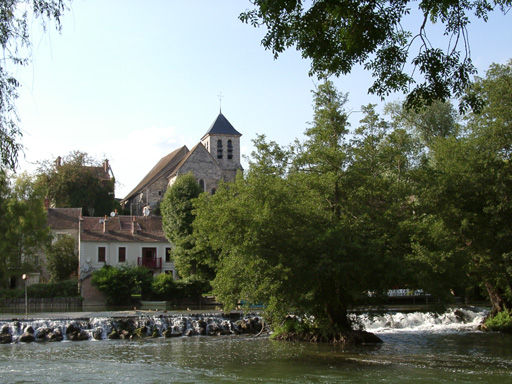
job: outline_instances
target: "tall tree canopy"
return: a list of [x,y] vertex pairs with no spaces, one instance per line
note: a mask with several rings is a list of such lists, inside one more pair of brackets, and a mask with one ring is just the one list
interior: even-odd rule
[[214,196],[201,195],[196,203],[195,230],[208,238],[212,247],[220,253],[216,276],[212,283],[216,296],[230,309],[241,299],[254,303],[265,303],[268,317],[278,323],[289,313],[313,315],[318,326],[325,331],[325,338],[335,338],[352,327],[347,311],[352,306],[367,300],[369,291],[377,293],[405,281],[407,268],[405,257],[410,251],[408,234],[399,225],[411,211],[409,200],[411,190],[409,178],[415,146],[413,138],[403,130],[389,131],[388,125],[379,118],[372,106],[365,107],[366,116],[357,132],[350,136],[344,105],[347,96],[338,92],[329,81],[314,90],[314,121],[306,132],[307,140],[285,149],[260,137],[255,142],[256,152],[247,174],[238,176],[235,183],[222,186]]
[[15,101],[17,97],[17,89],[20,84],[9,72],[6,68],[13,65],[27,65],[29,61],[26,49],[30,46],[28,28],[33,18],[40,18],[45,29],[46,23],[51,20],[55,21],[57,30],[60,30],[60,19],[65,9],[67,0],[10,0],[0,2],[0,45],[3,51],[3,58],[0,64],[0,166],[12,169],[16,167],[18,153],[22,147],[19,141],[21,134],[15,108]]
[[114,195],[115,180],[111,175],[106,162],[102,164],[91,158],[85,153],[77,151],[71,153],[62,160],[60,158],[55,161],[45,161],[41,163],[38,173],[37,182],[43,188],[50,203],[59,208],[74,207],[81,207],[84,215],[95,216],[100,216],[108,214],[113,211],[116,206]]
[[7,283],[7,279],[11,276],[19,277],[23,273],[38,270],[39,266],[38,258],[45,248],[49,244],[50,236],[43,203],[43,193],[35,184],[32,178],[25,174],[21,175],[11,184],[4,174],[0,172],[0,212],[1,216],[0,225],[0,276],[3,285]]
[[[421,1],[383,1],[321,0],[308,1],[298,0],[252,0],[255,8],[241,14],[240,19],[255,26],[265,25],[267,31],[262,43],[265,48],[271,50],[276,58],[289,47],[295,46],[305,58],[312,60],[310,73],[323,77],[349,73],[355,64],[360,64],[373,75],[375,81],[368,91],[382,97],[396,91],[407,92],[406,105],[416,107],[434,100],[447,100],[451,97],[464,97],[461,107],[479,107],[478,99],[464,93],[475,70],[471,60],[468,30],[471,16],[486,21],[490,12],[496,9],[506,12],[512,4],[511,0]],[[439,47],[432,44],[427,32],[429,23],[443,25],[447,47]],[[412,5],[416,6],[420,18],[416,29],[406,30],[403,21],[410,14]],[[413,77],[411,65],[420,76]]]
[[[460,268],[487,292],[495,313],[512,307],[512,232],[512,206],[509,193],[512,189],[512,169],[511,165],[512,125],[511,103],[512,99],[512,61],[505,65],[492,65],[484,78],[479,78],[468,92],[474,92],[485,101],[481,114],[470,114],[466,116],[466,124],[464,134],[439,139],[432,148],[427,169],[429,177],[424,180],[419,209],[423,211],[422,217],[431,223],[426,233],[431,234],[418,237],[417,255],[429,264],[440,267],[447,258],[456,255]],[[428,239],[438,239],[432,243]]]
[[192,224],[195,218],[193,210],[193,202],[199,195],[202,191],[192,172],[184,175],[180,175],[172,185],[167,190],[161,203],[162,221],[164,232],[167,238],[174,246],[172,253],[172,259],[175,267],[180,277],[189,279],[210,280],[213,276],[213,267],[212,252],[205,242],[201,241],[201,237],[194,234]]

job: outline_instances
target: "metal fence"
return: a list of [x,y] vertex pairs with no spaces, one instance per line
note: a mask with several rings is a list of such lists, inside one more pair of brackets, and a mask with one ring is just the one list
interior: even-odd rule
[[[47,312],[76,312],[82,310],[82,297],[69,297],[65,298],[28,298],[28,313]],[[0,313],[25,313],[25,298],[6,298],[4,299],[0,299]]]

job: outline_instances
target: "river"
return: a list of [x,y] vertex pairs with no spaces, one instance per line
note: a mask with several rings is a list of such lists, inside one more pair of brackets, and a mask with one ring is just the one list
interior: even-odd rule
[[303,343],[274,342],[267,337],[241,336],[200,336],[169,338],[147,338],[135,341],[121,340],[43,342],[0,344],[0,382],[5,383],[263,383],[418,383],[500,383],[512,382],[512,335],[478,332],[475,327],[484,314],[477,310],[464,312],[463,318],[453,311],[440,316],[418,313],[406,314],[396,313],[372,318],[362,315],[358,317],[367,329],[378,334],[384,341],[383,345],[342,348],[338,346]]

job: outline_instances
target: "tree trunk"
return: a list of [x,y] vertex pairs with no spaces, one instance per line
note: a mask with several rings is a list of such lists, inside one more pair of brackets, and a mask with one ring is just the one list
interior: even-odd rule
[[485,286],[487,290],[492,307],[491,314],[493,316],[500,312],[504,310],[504,302],[502,297],[498,290],[488,282],[487,283],[486,281]]
[[325,312],[330,325],[334,331],[348,331],[352,329],[351,324],[349,320],[346,307],[335,303],[327,303],[325,306]]

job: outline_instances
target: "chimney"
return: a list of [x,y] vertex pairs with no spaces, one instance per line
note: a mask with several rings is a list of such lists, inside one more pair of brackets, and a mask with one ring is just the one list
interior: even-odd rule
[[103,222],[103,233],[107,232],[106,231],[107,220],[107,216],[105,214]]
[[136,231],[135,228],[136,222],[136,218],[134,215],[132,218],[132,224],[131,231],[132,235],[134,235]]
[[105,159],[103,163],[103,166],[105,173],[108,173],[109,169],[109,163],[108,159]]

